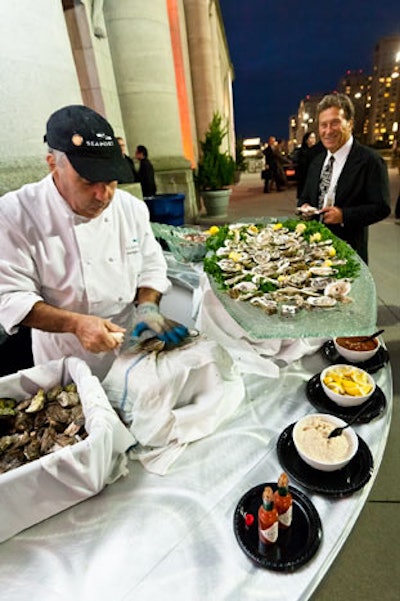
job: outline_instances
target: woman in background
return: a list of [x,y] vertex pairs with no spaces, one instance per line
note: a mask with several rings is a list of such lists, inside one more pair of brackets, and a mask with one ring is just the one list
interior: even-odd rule
[[304,187],[309,166],[313,159],[323,148],[323,147],[320,141],[317,145],[316,133],[309,131],[303,137],[301,146],[299,150],[297,160],[298,164],[297,173],[297,197],[299,198]]

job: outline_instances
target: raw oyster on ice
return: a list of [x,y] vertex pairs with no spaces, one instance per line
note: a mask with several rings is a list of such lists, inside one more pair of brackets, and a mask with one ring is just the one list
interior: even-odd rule
[[350,266],[348,267],[350,253],[337,252],[332,235],[324,226],[312,226],[299,222],[288,227],[279,223],[257,224],[232,224],[227,226],[223,236],[219,237],[217,245],[208,254],[205,261],[205,270],[214,275],[230,297],[239,301],[245,301],[269,314],[276,313],[282,304],[288,303],[296,307],[311,310],[315,307],[330,309],[338,304],[352,302],[348,295],[351,289],[351,277],[343,276],[344,272],[356,274],[359,267],[356,262],[350,257]]

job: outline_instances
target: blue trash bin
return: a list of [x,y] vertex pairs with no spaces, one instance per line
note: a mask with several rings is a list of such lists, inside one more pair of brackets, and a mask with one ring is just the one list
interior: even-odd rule
[[184,205],[185,195],[182,193],[165,193],[143,198],[150,212],[150,221],[155,222],[176,226],[181,226],[185,223],[184,216]]

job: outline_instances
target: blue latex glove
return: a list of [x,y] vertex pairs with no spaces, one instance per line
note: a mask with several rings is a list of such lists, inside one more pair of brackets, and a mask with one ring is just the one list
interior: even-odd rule
[[159,312],[159,308],[156,303],[146,302],[138,305],[136,317],[133,324],[133,329],[131,335],[131,340],[135,342],[149,338],[156,337],[170,346],[179,344],[182,340],[188,336],[189,332],[186,327],[172,320],[167,319]]

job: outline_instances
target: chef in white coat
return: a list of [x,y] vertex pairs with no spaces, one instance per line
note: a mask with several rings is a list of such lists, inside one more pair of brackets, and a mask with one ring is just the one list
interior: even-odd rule
[[21,324],[32,328],[32,348],[35,365],[70,355],[79,356],[88,363],[95,375],[102,379],[110,368],[123,336],[155,335],[172,344],[180,341],[187,333],[186,328],[166,319],[159,311],[161,296],[170,288],[165,260],[160,247],[153,235],[146,203],[117,188],[117,181],[124,177],[125,162],[110,124],[99,114],[82,105],[70,105],[62,108],[51,115],[47,123],[45,139],[49,149],[46,159],[51,172],[45,178],[4,195],[0,200],[0,322],[8,334],[14,334]]

